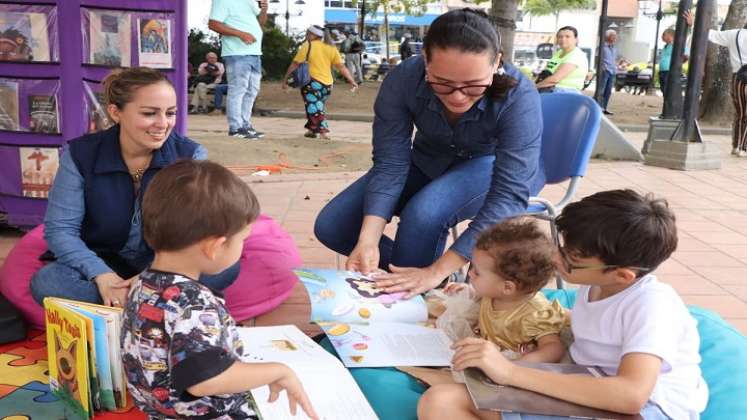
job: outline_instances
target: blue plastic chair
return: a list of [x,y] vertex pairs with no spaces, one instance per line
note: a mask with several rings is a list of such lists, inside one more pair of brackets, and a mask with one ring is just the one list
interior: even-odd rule
[[[552,239],[557,245],[559,240],[555,223],[555,219],[562,209],[573,199],[581,178],[585,176],[589,160],[600,128],[601,110],[594,100],[582,94],[566,92],[540,94],[543,117],[543,128],[541,152],[541,160],[546,178],[545,185],[569,181],[565,194],[556,204],[542,197],[530,197],[527,214],[550,222]],[[459,236],[456,226],[451,229],[454,240]],[[563,287],[563,281],[559,276],[556,281],[558,289]]]

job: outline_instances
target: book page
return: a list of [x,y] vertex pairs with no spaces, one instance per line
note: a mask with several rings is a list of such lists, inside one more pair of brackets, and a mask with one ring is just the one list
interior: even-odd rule
[[322,325],[322,328],[329,337],[345,366],[350,367],[428,366],[449,366],[454,352],[450,349],[451,341],[442,330],[414,324],[380,322],[368,325],[339,323]]
[[[249,363],[279,362],[288,365],[300,379],[320,419],[331,420],[344,420],[357,419],[364,420],[377,418],[360,389],[350,374],[335,357],[327,352],[304,334],[296,326],[238,328],[244,348],[243,361]],[[308,418],[298,406],[296,416],[291,416],[286,393],[281,393],[277,401],[269,404],[269,387],[263,386],[251,391],[260,412],[265,419],[303,419]]]
[[312,306],[311,322],[374,323],[383,321],[413,323],[426,321],[428,316],[427,309],[424,299],[419,295],[407,300],[403,299],[404,293],[387,294],[377,287],[372,279],[364,276],[359,273],[326,269],[303,269],[295,270],[294,272],[305,287],[309,295]]

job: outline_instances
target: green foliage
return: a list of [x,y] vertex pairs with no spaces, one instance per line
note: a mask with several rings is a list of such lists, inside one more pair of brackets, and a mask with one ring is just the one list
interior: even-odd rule
[[557,17],[561,11],[579,9],[592,9],[596,7],[596,0],[526,0],[523,9],[526,12],[536,16],[554,15]]
[[188,60],[196,69],[201,63],[205,61],[205,56],[208,52],[212,51],[220,56],[220,51],[221,47],[220,38],[212,33],[205,33],[198,29],[191,28],[188,37]]
[[[375,16],[377,12],[386,10],[390,13],[404,13],[410,15],[416,16],[424,14],[427,9],[427,4],[432,0],[366,0],[366,13],[371,16]],[[353,6],[360,8],[360,0],[353,0]]]
[[286,36],[281,30],[276,27],[269,29],[266,28],[263,35],[262,50],[262,65],[264,72],[264,78],[271,80],[280,80],[284,75],[286,70],[290,64],[297,48],[302,39],[295,40]]

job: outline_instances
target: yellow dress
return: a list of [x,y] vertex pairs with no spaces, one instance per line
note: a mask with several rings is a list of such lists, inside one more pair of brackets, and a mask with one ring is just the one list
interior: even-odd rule
[[481,299],[478,325],[481,337],[499,346],[503,350],[510,350],[521,354],[521,345],[531,343],[549,334],[560,334],[561,330],[569,324],[567,313],[557,300],[549,302],[542,293],[537,293],[533,298],[516,308],[508,310],[493,310],[492,299],[485,297]]

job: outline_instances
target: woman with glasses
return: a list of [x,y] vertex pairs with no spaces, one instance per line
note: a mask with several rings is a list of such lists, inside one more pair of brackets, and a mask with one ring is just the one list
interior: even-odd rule
[[[545,181],[539,161],[542,121],[539,95],[533,84],[514,67],[501,61],[500,37],[485,13],[472,9],[459,9],[443,14],[434,21],[424,41],[423,54],[405,61],[392,70],[382,84],[374,106],[373,141],[373,168],[331,201],[318,215],[315,226],[316,237],[330,249],[349,256],[345,269],[369,273],[380,268],[391,272],[379,276],[379,285],[389,292],[406,291],[408,297],[435,287],[469,261],[478,233],[507,217],[525,212],[529,195],[537,193]],[[470,218],[471,224],[444,254],[449,228]],[[394,238],[384,235],[385,226],[395,215],[400,218]]]
[[584,82],[588,72],[588,60],[586,54],[577,46],[578,42],[578,33],[575,27],[570,26],[566,26],[559,29],[556,34],[556,41],[559,48],[548,62],[545,71],[542,72],[549,75],[546,77],[538,78],[537,87],[541,92],[550,91],[561,91],[580,92],[584,87]]

